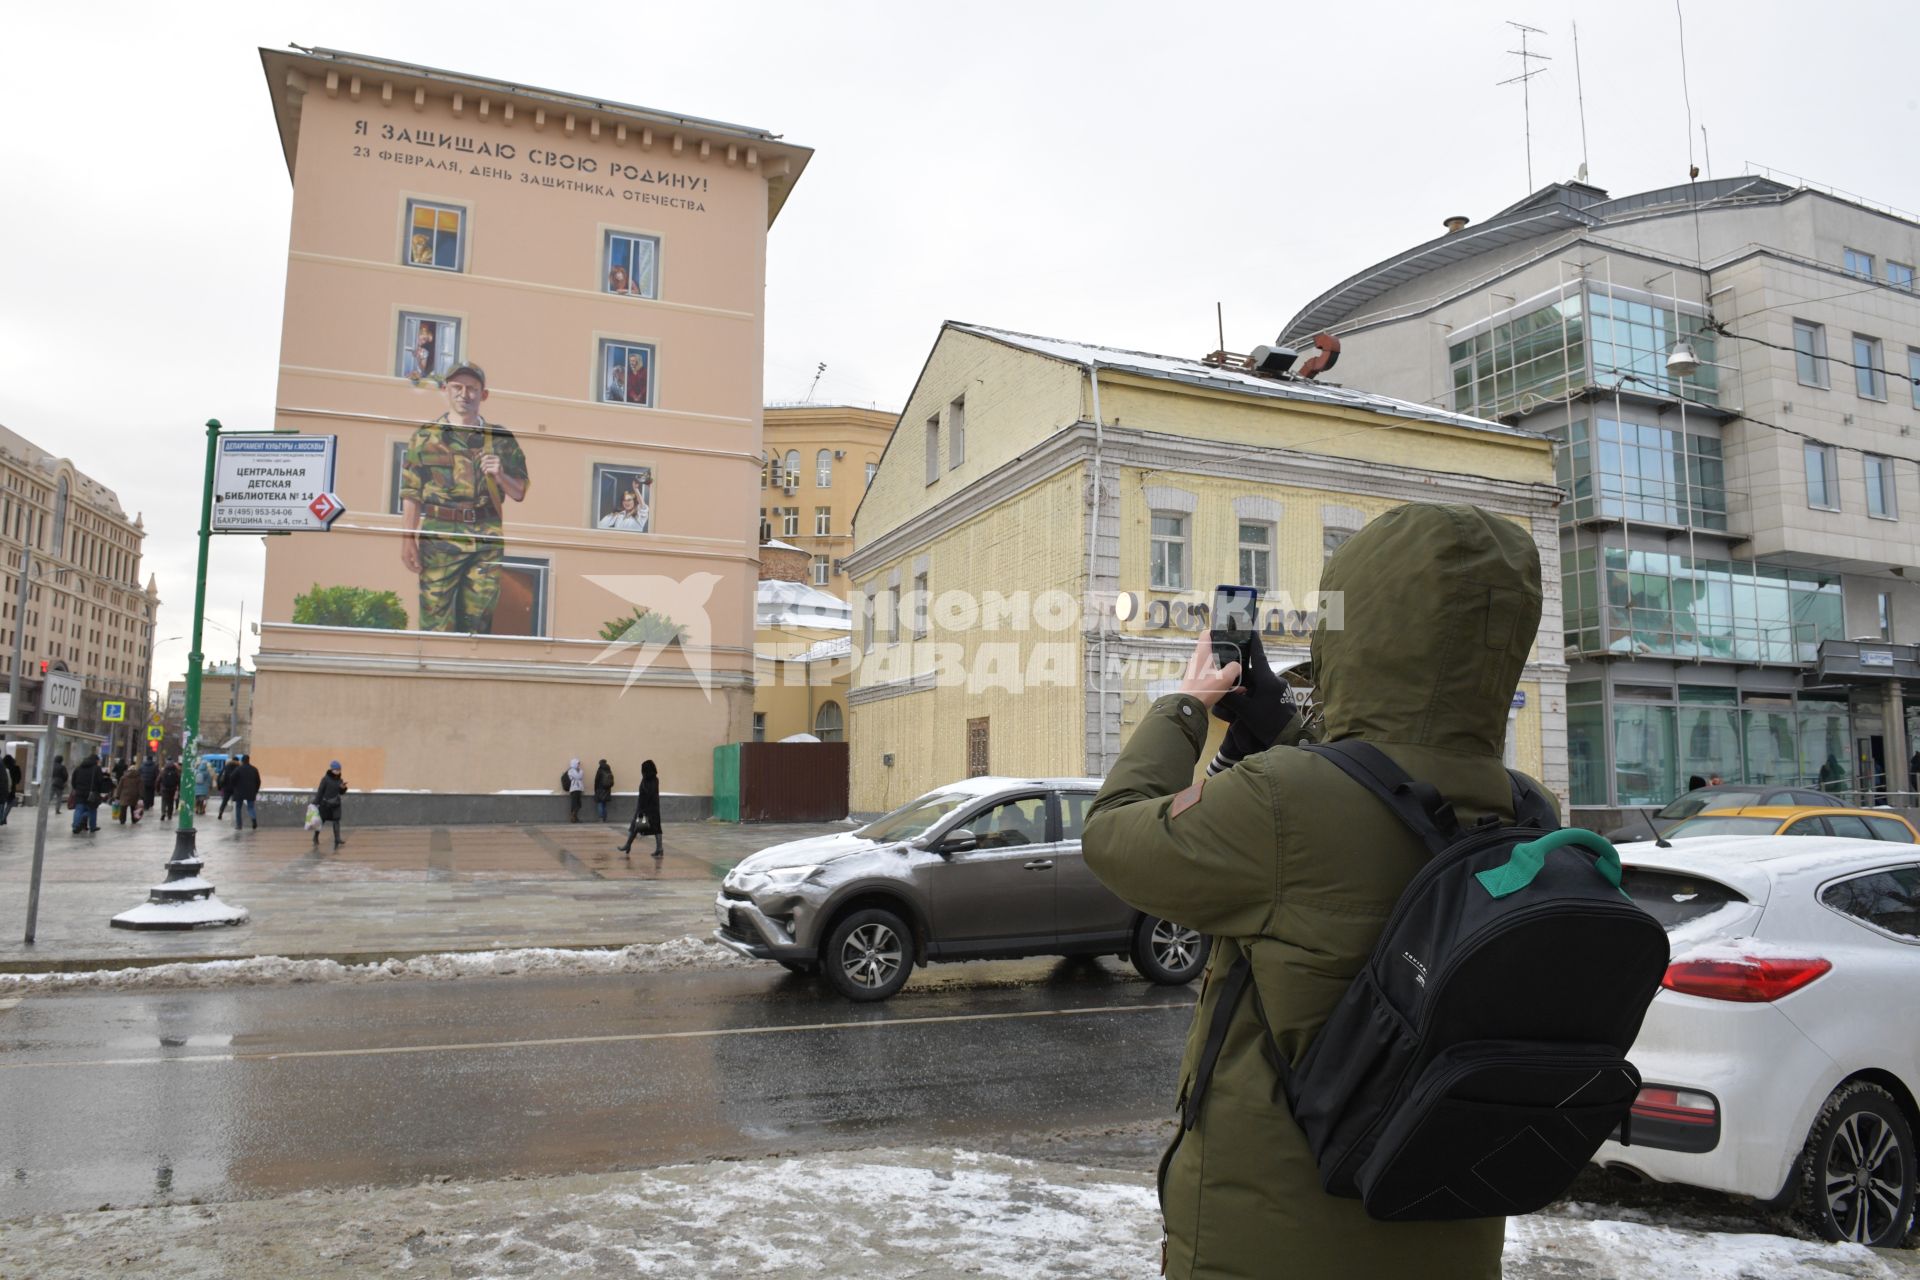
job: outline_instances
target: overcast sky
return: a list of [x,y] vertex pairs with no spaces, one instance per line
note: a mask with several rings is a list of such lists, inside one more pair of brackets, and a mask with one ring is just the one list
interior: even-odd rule
[[[1529,44],[1552,58],[1532,82],[1533,185],[1572,177],[1583,156],[1571,25],[1578,21],[1591,180],[1619,195],[1686,180],[1689,148],[1718,177],[1763,164],[1900,208],[1920,209],[1920,178],[1910,160],[1920,125],[1911,54],[1920,38],[1920,5],[1685,1],[1693,132],[1689,138],[1673,0],[1572,0],[1342,5],[1087,3],[627,3],[253,4],[13,4],[0,26],[8,56],[0,87],[0,421],[111,486],[147,523],[146,565],[160,579],[162,639],[188,630],[205,418],[252,430],[272,424],[291,189],[256,48],[297,41],[766,128],[817,151],[771,234],[766,369],[769,400],[802,399],[818,362],[828,365],[813,399],[899,408],[944,318],[1166,353],[1200,355],[1216,346],[1214,304],[1222,304],[1230,350],[1268,341],[1304,302],[1355,270],[1438,233],[1443,216],[1487,217],[1528,192],[1520,87],[1497,84],[1520,70],[1510,17],[1543,29]],[[230,628],[257,616],[263,556],[259,539],[215,540],[207,612]],[[157,687],[183,669],[186,643],[169,640],[156,653]],[[231,636],[209,628],[207,652],[232,654]]]

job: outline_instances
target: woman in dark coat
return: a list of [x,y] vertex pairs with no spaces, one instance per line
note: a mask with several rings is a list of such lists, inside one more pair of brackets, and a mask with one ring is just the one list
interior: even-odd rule
[[639,834],[653,834],[656,845],[653,856],[659,858],[663,856],[660,810],[660,793],[656,765],[649,759],[642,763],[642,777],[634,815],[630,825],[627,841],[621,848],[622,854],[629,854],[634,840]]
[[[333,833],[333,848],[337,850],[344,842],[340,828],[342,799],[348,788],[343,779],[341,763],[337,760],[330,763],[328,771],[317,784],[312,799],[322,822],[331,822]],[[313,845],[318,848],[320,833],[316,828],[313,833]]]
[[607,811],[615,786],[613,773],[607,761],[603,757],[598,764],[593,783],[593,790],[599,821],[603,823],[607,822]]

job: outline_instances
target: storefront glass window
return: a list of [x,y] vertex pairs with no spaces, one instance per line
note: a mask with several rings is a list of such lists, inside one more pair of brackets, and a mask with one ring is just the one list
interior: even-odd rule
[[1746,756],[1745,780],[1751,783],[1792,785],[1801,781],[1796,719],[1790,700],[1750,700],[1742,710]]
[[1620,805],[1664,805],[1678,793],[1675,784],[1675,720],[1673,707],[1615,701],[1614,710],[1615,780]]
[[1800,781],[1837,796],[1836,803],[1846,803],[1846,794],[1852,787],[1852,777],[1848,705],[1844,698],[1830,700],[1803,694],[1798,706]]
[[1568,705],[1567,722],[1571,804],[1575,806],[1603,806],[1609,803],[1605,766],[1606,756],[1604,709],[1598,702],[1590,704]]
[[1725,781],[1739,781],[1742,776],[1740,727],[1735,690],[1682,685],[1679,691],[1678,732],[1680,790],[1685,790],[1692,777],[1708,780],[1717,774]]

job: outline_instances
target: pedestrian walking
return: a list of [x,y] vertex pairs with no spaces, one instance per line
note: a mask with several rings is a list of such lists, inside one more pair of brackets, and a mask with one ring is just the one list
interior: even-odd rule
[[654,858],[661,858],[664,852],[662,841],[659,781],[655,763],[649,758],[642,763],[642,778],[626,842],[619,848],[622,853],[630,856],[631,847],[636,837],[645,834],[651,834],[655,840]]
[[614,775],[606,759],[602,758],[598,764],[593,784],[594,799],[597,807],[598,820],[602,823],[607,822],[608,808],[615,786]]
[[197,774],[195,792],[195,815],[204,817],[209,799],[218,786],[210,763],[204,759],[196,759]]
[[111,791],[111,785],[95,756],[88,755],[74,766],[70,780],[71,789],[70,803],[73,815],[72,834],[77,836],[83,833],[92,834],[98,830],[97,809],[101,797]]
[[159,777],[159,789],[162,805],[161,814],[163,821],[172,818],[176,808],[181,779],[181,772],[177,761],[169,760]]
[[230,756],[223,764],[218,781],[218,788],[221,800],[216,816],[217,820],[224,819],[224,815],[233,794],[233,781],[239,767],[239,758]]
[[[333,832],[333,848],[337,850],[344,842],[341,832],[342,797],[349,789],[343,778],[341,761],[333,760],[313,792],[312,803],[316,806],[321,823],[331,823]],[[313,846],[318,848],[321,833],[316,828],[313,833]]]
[[52,794],[55,804],[55,812],[61,812],[66,806],[68,784],[71,775],[62,755],[55,755],[50,776]]
[[0,825],[6,825],[9,812],[16,802],[16,791],[11,772],[0,765]]
[[250,763],[250,754],[242,754],[232,780],[232,795],[235,813],[236,831],[246,829],[242,821],[250,818],[252,829],[258,829],[257,810],[255,802],[261,787],[261,776],[257,768]]
[[4,825],[11,808],[18,804],[23,791],[23,774],[17,759],[9,753],[0,758],[0,771],[6,774],[4,805],[0,803],[0,825]]
[[139,770],[126,761],[122,761],[119,767],[119,773],[113,794],[114,806],[114,820],[121,825],[128,825],[129,818],[136,826],[141,816],[142,785]]
[[563,773],[562,787],[569,795],[569,822],[578,822],[580,809],[583,801],[585,783],[580,758],[573,758]]
[[151,750],[140,760],[139,771],[144,809],[151,810],[154,805],[158,788],[160,770],[157,758]]

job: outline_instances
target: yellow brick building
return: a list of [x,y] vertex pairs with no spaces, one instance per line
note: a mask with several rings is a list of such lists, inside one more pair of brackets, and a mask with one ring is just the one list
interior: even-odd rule
[[767,405],[764,411],[764,451],[761,475],[761,540],[777,540],[803,550],[808,556],[807,582],[846,601],[851,593],[842,562],[853,547],[852,520],[898,420],[893,412],[842,405]]
[[850,709],[853,811],[878,812],[969,773],[1102,776],[1153,699],[1175,685],[1218,582],[1259,586],[1263,643],[1274,663],[1304,657],[1317,610],[1319,570],[1333,547],[1378,514],[1407,501],[1474,502],[1527,528],[1540,548],[1546,609],[1510,718],[1508,758],[1565,798],[1567,781],[1557,513],[1551,444],[1538,434],[1324,383],[949,322],[943,327],[857,514],[848,569],[854,592]]

